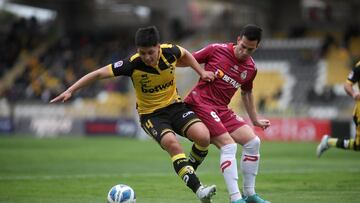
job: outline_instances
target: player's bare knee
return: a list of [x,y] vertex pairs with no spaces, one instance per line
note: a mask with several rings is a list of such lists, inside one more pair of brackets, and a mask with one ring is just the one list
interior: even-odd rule
[[210,144],[210,137],[208,136],[204,136],[202,135],[201,137],[200,135],[196,141],[194,139],[194,142],[198,145],[202,147],[208,147]]
[[176,141],[173,141],[169,142],[163,143],[163,148],[170,154],[176,154],[183,153],[183,150],[180,144]]
[[175,135],[171,133],[164,134],[161,140],[161,143],[160,143],[163,149],[164,149],[171,154],[175,154],[184,152],[183,151],[182,148]]
[[210,145],[210,134],[207,128],[205,127],[203,128],[202,128],[198,136],[199,137],[198,141],[199,140],[198,146],[199,145],[203,147],[206,147]]
[[192,128],[188,130],[187,135],[188,138],[193,141],[197,144],[202,147],[208,147],[210,144],[210,135],[209,131],[206,127],[205,125],[197,125],[196,128]]

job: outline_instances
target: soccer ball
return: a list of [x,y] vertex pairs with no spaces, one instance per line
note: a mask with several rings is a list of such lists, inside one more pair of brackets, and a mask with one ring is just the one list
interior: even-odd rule
[[129,186],[123,184],[120,184],[113,186],[108,193],[107,200],[108,203],[136,203],[136,198],[134,190]]

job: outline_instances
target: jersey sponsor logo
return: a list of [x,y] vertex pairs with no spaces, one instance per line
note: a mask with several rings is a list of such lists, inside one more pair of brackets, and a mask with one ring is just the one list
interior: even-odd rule
[[195,113],[193,111],[189,111],[185,113],[181,116],[184,118],[186,118],[188,115],[193,114]]
[[153,93],[161,91],[166,89],[172,86],[173,86],[173,80],[170,81],[164,84],[158,85],[152,88],[147,88],[144,86],[141,87],[143,93]]
[[[230,84],[235,88],[237,89],[241,87],[241,84],[239,83],[235,80],[229,76],[225,74],[222,70],[217,69],[215,73],[215,75],[216,77],[221,79],[226,82]],[[245,76],[246,78],[246,75]]]
[[215,71],[215,75],[217,78],[221,78],[224,77],[224,72],[218,69]]
[[122,66],[123,65],[123,61],[121,60],[115,63],[114,64],[114,68],[118,68]]

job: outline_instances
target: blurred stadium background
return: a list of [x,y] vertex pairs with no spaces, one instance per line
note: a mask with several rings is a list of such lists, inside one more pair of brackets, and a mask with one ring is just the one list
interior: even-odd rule
[[[138,127],[133,92],[129,79],[121,78],[99,82],[79,92],[72,101],[65,104],[47,105],[50,99],[64,90],[77,79],[92,70],[125,57],[135,50],[133,44],[134,33],[138,27],[153,24],[160,29],[162,41],[168,41],[179,44],[190,50],[194,51],[211,42],[233,42],[243,24],[254,23],[264,27],[264,40],[254,57],[259,71],[254,90],[259,112],[272,120],[273,126],[264,133],[258,132],[266,140],[317,140],[325,133],[330,133],[336,136],[350,136],[351,132],[351,122],[352,100],[345,95],[342,85],[354,63],[360,59],[360,16],[359,12],[360,2],[356,0],[341,1],[333,0],[299,0],[295,1],[273,0],[250,1],[246,0],[209,1],[203,0],[158,0],[150,1],[138,0],[134,1],[116,0],[55,0],[0,0],[0,135],[23,134],[30,134],[38,136],[77,135],[94,135],[99,134],[146,137]],[[195,83],[198,77],[190,70],[179,70],[177,82],[183,97]],[[235,99],[231,104],[238,113],[244,113],[239,99]]]
[[[128,183],[134,187],[141,202],[193,202],[195,198],[182,185],[169,166],[168,157],[153,143],[139,142],[147,137],[139,126],[132,86],[128,78],[104,80],[79,91],[70,102],[48,105],[49,101],[86,73],[127,56],[135,50],[133,36],[138,27],[154,24],[159,28],[162,41],[177,43],[193,52],[212,42],[233,42],[243,24],[252,23],[262,26],[264,30],[264,38],[254,57],[259,69],[254,92],[259,114],[271,120],[272,126],[264,132],[256,129],[264,141],[262,152],[263,160],[257,190],[274,202],[350,202],[358,202],[357,196],[360,189],[358,154],[332,150],[320,161],[315,158],[315,145],[326,132],[336,137],[347,137],[355,134],[352,124],[353,100],[346,96],[342,86],[350,70],[360,58],[360,0],[339,1],[335,0],[222,0],[131,0],[0,0],[0,202],[102,202],[108,189],[115,183]],[[227,202],[224,183],[217,167],[218,154],[212,151],[200,172],[204,181],[217,184],[220,190],[214,202]],[[183,98],[199,78],[192,70],[178,69],[176,79]],[[230,104],[238,113],[246,118],[239,96]],[[34,138],[56,137],[59,139],[32,139]],[[183,187],[183,190],[175,191],[170,188]],[[184,143],[188,150],[190,143]]]

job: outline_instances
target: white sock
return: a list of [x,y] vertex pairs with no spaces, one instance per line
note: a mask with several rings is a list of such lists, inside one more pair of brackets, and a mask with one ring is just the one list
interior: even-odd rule
[[241,167],[243,178],[243,191],[245,196],[250,196],[255,194],[255,181],[258,170],[259,161],[260,157],[259,151],[260,145],[260,138],[256,137],[250,141],[243,146],[243,148],[241,160]]
[[221,146],[220,153],[220,167],[221,171],[223,174],[225,181],[230,197],[231,201],[241,199],[241,194],[239,190],[238,183],[238,177],[237,164],[236,157],[237,145],[238,144],[234,143],[233,144],[229,144],[222,147]]

